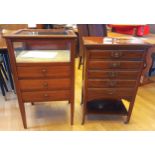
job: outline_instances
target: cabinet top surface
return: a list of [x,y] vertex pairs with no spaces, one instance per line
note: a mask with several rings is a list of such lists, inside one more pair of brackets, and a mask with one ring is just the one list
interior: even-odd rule
[[148,45],[150,44],[141,39],[136,37],[83,37],[83,41],[84,45],[88,46],[91,45]]
[[5,34],[2,36],[5,38],[76,38],[76,34],[71,30],[59,29],[20,29],[22,30],[15,31],[11,33]]

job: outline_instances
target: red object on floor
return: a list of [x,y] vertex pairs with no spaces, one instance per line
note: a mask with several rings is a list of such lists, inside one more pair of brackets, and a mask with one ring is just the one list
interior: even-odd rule
[[149,32],[149,25],[116,25],[110,24],[109,26],[111,27],[113,32],[115,32],[125,34],[133,35],[140,36],[147,35]]

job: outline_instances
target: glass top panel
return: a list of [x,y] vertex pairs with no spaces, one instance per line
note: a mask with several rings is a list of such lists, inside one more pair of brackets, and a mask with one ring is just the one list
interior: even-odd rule
[[48,30],[44,29],[46,30],[23,30],[16,33],[14,34],[17,35],[68,35],[68,31],[66,30]]
[[117,44],[115,45],[119,44],[117,45],[122,44],[143,44],[147,43],[142,40],[142,39],[134,37],[114,37],[116,38],[108,37],[83,37],[84,41],[84,44],[90,45],[88,44],[104,44],[102,45],[107,44],[113,45]]

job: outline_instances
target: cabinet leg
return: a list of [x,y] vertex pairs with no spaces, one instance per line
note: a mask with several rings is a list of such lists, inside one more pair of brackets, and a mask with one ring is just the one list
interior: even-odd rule
[[81,57],[80,55],[79,60],[78,68],[79,70],[82,64],[82,56]]
[[83,103],[83,91],[82,89],[81,97],[81,101],[80,105],[84,104]]
[[80,124],[84,125],[85,123],[85,114],[83,114],[82,123]]
[[128,115],[124,123],[127,124],[129,123],[131,115]]
[[86,104],[83,102],[82,101],[83,106],[83,110],[82,123],[80,124],[84,125],[85,121],[86,109]]
[[126,120],[125,119],[125,124],[128,124],[130,120],[133,108],[134,104],[134,102],[131,102],[129,106],[128,114]]
[[74,102],[72,102],[70,103],[71,109],[71,125],[75,124],[74,123]]
[[124,123],[124,124],[128,124],[129,123],[128,116],[126,116]]
[[32,105],[35,105],[34,102],[31,102]]
[[25,107],[24,103],[19,103],[19,106],[22,118],[23,125],[26,130],[27,128],[26,116]]

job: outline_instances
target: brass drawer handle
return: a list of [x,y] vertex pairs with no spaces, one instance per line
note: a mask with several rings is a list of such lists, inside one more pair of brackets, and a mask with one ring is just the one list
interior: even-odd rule
[[46,88],[48,87],[48,83],[46,82],[42,84],[44,85],[43,86]]
[[109,84],[110,87],[112,87],[116,86],[117,82],[115,81],[111,81]]
[[108,75],[110,78],[115,78],[117,75],[117,73],[115,72],[109,72]]
[[114,93],[114,91],[108,91],[107,94],[109,95],[113,95]]
[[118,51],[113,51],[111,54],[112,57],[115,58],[120,58],[122,56],[122,52]]
[[42,69],[42,73],[45,74],[47,73],[47,69]]
[[49,95],[48,94],[44,94],[44,97],[48,97]]
[[117,68],[120,67],[120,62],[115,62],[111,64],[112,69],[113,68]]

